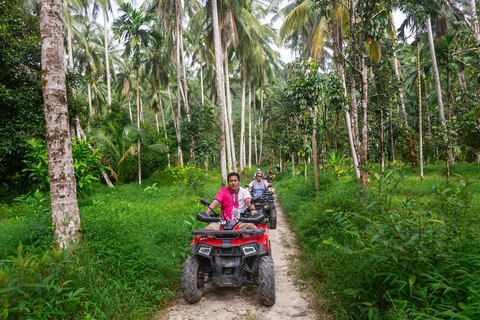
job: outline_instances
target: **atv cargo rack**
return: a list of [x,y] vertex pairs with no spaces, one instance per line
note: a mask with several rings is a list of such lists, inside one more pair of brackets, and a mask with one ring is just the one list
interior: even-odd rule
[[261,235],[265,233],[265,229],[261,228],[263,229],[255,229],[233,230],[196,230],[192,231],[193,236],[194,235],[212,235],[216,236],[229,235],[240,235],[242,234],[256,236]]

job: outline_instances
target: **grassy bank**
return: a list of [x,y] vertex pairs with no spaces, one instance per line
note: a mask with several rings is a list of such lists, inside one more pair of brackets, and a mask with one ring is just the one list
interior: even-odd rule
[[110,188],[100,185],[96,186],[91,196],[79,200],[83,240],[80,247],[73,252],[61,253],[51,247],[51,222],[48,198],[42,194],[32,195],[13,205],[1,205],[0,212],[0,315],[8,319],[36,318],[69,319],[145,319],[160,309],[162,304],[173,297],[179,286],[181,267],[189,248],[191,237],[190,231],[202,227],[195,219],[196,213],[205,209],[198,201],[201,197],[213,198],[220,185],[219,173],[212,173],[208,180],[180,172],[173,173],[158,173],[141,185],[132,184]]
[[360,189],[356,182],[347,177],[335,179],[327,173],[320,181],[320,194],[316,198],[313,179],[304,180],[303,175],[291,179],[290,174],[279,177],[275,184],[277,194],[292,222],[295,232],[299,238],[305,264],[302,271],[314,288],[323,307],[328,307],[337,319],[478,319],[480,315],[480,198],[480,182],[465,181],[464,177],[480,177],[480,167],[462,164],[452,165],[452,181],[448,186],[445,182],[444,166],[427,166],[425,172],[425,180],[421,181],[416,170],[408,167],[391,167],[383,174],[372,168],[369,190]]

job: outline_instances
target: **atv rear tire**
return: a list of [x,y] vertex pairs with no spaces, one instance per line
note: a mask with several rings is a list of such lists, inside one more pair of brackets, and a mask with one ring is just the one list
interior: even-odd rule
[[270,220],[270,229],[276,229],[277,223],[277,217],[276,210],[277,209],[273,208],[270,213],[269,222]]
[[274,260],[271,256],[264,256],[260,258],[259,269],[259,287],[260,299],[261,303],[265,306],[271,306],[275,304],[276,295],[275,288]]
[[189,256],[186,260],[183,266],[182,273],[182,286],[183,296],[186,301],[191,304],[196,303],[200,300],[204,290],[204,274],[201,268],[201,262],[197,256]]

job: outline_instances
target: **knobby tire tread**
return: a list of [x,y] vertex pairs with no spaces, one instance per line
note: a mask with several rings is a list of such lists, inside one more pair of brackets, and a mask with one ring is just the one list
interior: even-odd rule
[[264,256],[260,258],[259,271],[259,286],[260,298],[262,305],[267,306],[271,306],[275,304],[276,295],[275,290],[275,285],[274,262],[272,256]]
[[199,287],[198,284],[198,280],[200,265],[200,261],[197,256],[191,256],[186,259],[182,271],[182,286],[183,296],[186,301],[191,304],[196,303],[200,300],[203,293],[203,286]]

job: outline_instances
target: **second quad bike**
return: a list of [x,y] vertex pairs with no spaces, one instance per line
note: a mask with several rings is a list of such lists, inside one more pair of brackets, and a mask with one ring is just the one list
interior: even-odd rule
[[[195,236],[191,244],[191,251],[193,255],[187,258],[184,264],[182,272],[182,285],[183,297],[187,302],[192,304],[200,301],[206,283],[212,282],[219,286],[226,287],[237,287],[247,283],[259,286],[260,302],[266,306],[272,306],[275,302],[276,297],[275,288],[274,262],[272,257],[269,236],[263,213],[259,212],[253,215],[245,214],[237,220],[224,221],[216,213],[212,216],[203,211],[196,215],[199,221],[209,223],[220,222],[220,230],[196,230],[191,233]],[[239,228],[239,222],[252,223],[256,225],[257,229],[243,229]],[[202,204],[209,206],[208,200],[202,199]]]
[[[263,193],[255,195],[255,193],[251,191],[252,201],[255,205],[255,207],[258,212],[263,211],[266,220],[268,220],[270,229],[276,229],[277,221],[277,215],[275,203],[275,198],[273,195],[273,191],[264,191]],[[267,185],[270,189],[271,184]],[[245,187],[249,187],[246,184]]]

